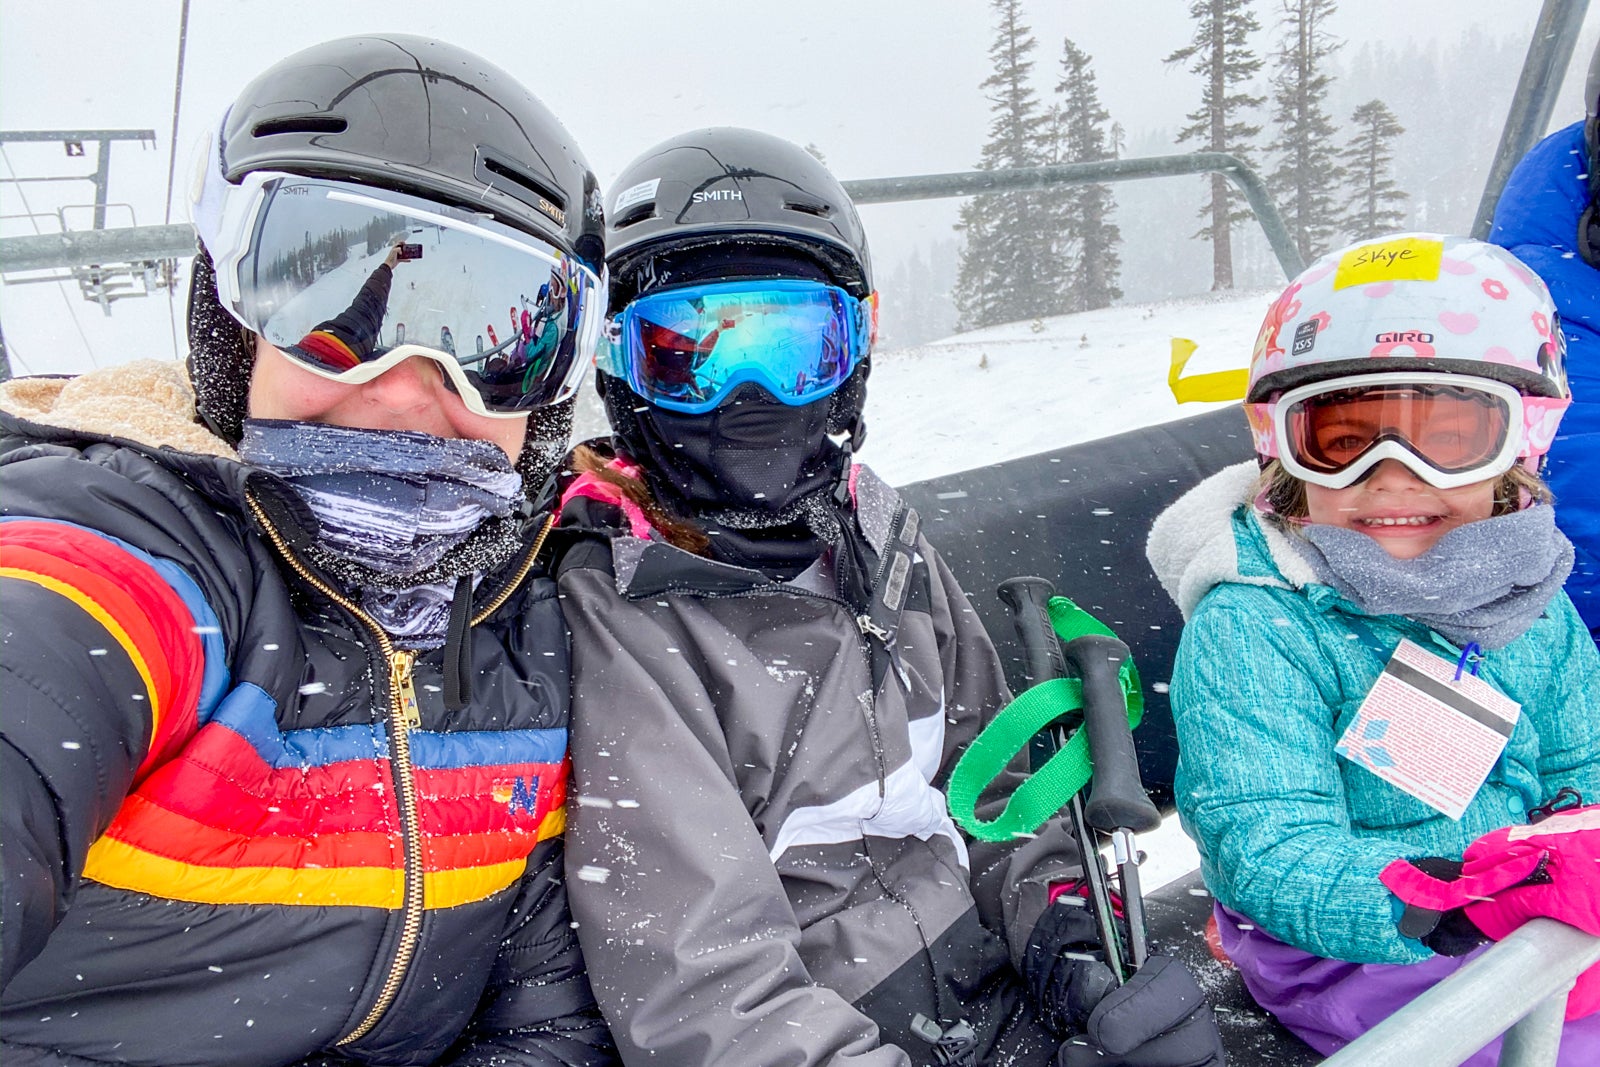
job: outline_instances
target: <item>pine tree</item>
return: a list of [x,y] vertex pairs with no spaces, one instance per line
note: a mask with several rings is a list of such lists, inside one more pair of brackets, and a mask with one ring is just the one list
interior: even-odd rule
[[[1051,227],[1040,223],[1052,200],[1050,195],[1033,192],[1001,192],[974,197],[961,208],[957,229],[965,235],[955,296],[962,330],[1003,322],[1037,318],[1061,312],[1060,276]],[[1029,57],[1037,43],[1021,20],[1021,0],[990,0],[1000,22],[989,52],[994,72],[981,84],[992,104],[989,138],[981,154],[979,169],[988,170],[1038,166],[1046,161],[1049,115],[1044,113],[1028,81],[1033,65]]]
[[[1123,295],[1117,285],[1120,272],[1120,230],[1110,219],[1116,201],[1108,185],[1090,184],[1068,187],[1062,212],[1067,306],[1071,311],[1091,310],[1108,306]],[[1059,156],[1061,162],[1095,162],[1115,157],[1113,135],[1105,128],[1110,114],[1101,106],[1090,57],[1069,39],[1064,41],[1060,80],[1055,88],[1060,97]]]
[[[1199,150],[1231,153],[1249,163],[1250,142],[1260,131],[1260,126],[1247,123],[1241,114],[1262,104],[1265,98],[1249,94],[1243,87],[1260,69],[1262,63],[1249,48],[1249,35],[1259,29],[1249,0],[1191,0],[1190,13],[1197,26],[1190,45],[1169,55],[1165,63],[1189,63],[1189,69],[1205,79],[1200,108],[1187,116],[1191,124],[1180,131],[1177,142],[1198,141]],[[1234,285],[1231,233],[1234,224],[1249,219],[1248,210],[1238,207],[1241,198],[1221,174],[1210,175],[1210,198],[1199,214],[1210,222],[1196,235],[1211,242],[1213,251],[1213,289],[1230,289]]]
[[1395,142],[1405,131],[1388,107],[1381,100],[1373,99],[1356,107],[1350,118],[1356,131],[1341,155],[1347,196],[1343,227],[1350,239],[1360,240],[1404,228],[1407,214],[1402,204],[1410,197],[1391,176]]
[[1302,259],[1308,263],[1332,245],[1340,229],[1338,194],[1340,179],[1334,124],[1327,111],[1330,58],[1342,44],[1330,36],[1325,25],[1335,9],[1335,0],[1282,0],[1282,17],[1272,80],[1274,139],[1267,149],[1277,161],[1266,180]]

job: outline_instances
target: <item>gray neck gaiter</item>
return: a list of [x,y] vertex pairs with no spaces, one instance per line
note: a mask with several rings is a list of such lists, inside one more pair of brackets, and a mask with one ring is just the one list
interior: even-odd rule
[[1372,538],[1356,530],[1312,523],[1299,529],[1305,538],[1290,538],[1321,579],[1369,615],[1402,615],[1424,623],[1459,646],[1474,642],[1486,649],[1502,648],[1527,631],[1561,588],[1573,566],[1575,549],[1555,524],[1553,507],[1535,506],[1517,512],[1464,525],[1445,534],[1428,552],[1413,560],[1394,559]]

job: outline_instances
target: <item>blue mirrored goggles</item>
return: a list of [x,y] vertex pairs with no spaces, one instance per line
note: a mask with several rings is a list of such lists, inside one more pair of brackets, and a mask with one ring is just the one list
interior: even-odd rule
[[655,406],[692,415],[713,411],[740,383],[755,382],[785,404],[800,406],[829,395],[841,385],[870,350],[875,327],[876,295],[857,299],[836,286],[801,280],[742,280],[664,290],[639,297],[612,318],[610,344],[601,348],[599,369],[627,381],[631,389]]

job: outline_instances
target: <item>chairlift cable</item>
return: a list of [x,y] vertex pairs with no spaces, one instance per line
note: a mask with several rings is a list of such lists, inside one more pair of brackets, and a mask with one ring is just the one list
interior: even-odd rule
[[[175,76],[174,101],[172,111],[172,130],[169,140],[169,159],[163,223],[170,224],[175,175],[175,167],[179,127],[183,73],[186,53],[187,27],[191,0],[182,0],[180,15],[180,27]],[[168,286],[168,298],[169,322],[174,358],[180,355],[176,326],[175,305],[176,278],[174,271],[173,284]]]
[[[93,366],[98,368],[99,364],[88,338],[79,320],[74,306],[64,287],[64,283],[58,283],[57,289],[66,304],[69,316],[77,331]],[[26,197],[23,184],[19,180],[16,184],[17,194],[27,216],[36,234],[42,233]],[[18,173],[10,160],[4,144],[0,142],[0,155],[13,179],[18,178]]]

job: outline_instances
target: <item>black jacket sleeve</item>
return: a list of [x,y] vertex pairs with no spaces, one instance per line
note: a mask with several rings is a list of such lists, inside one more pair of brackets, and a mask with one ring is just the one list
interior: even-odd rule
[[126,794],[149,742],[152,724],[144,683],[128,653],[95,617],[70,598],[6,569],[0,580],[0,887],[0,989],[40,950],[73,898],[89,847],[111,821]]

